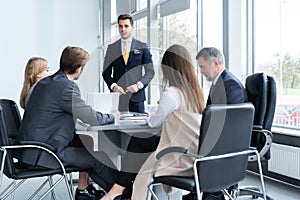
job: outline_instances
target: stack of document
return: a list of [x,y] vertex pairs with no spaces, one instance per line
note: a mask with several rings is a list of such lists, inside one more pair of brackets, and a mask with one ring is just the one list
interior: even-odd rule
[[123,120],[128,120],[133,119],[131,120],[145,119],[147,118],[147,114],[145,113],[128,112],[121,112],[120,115],[120,119]]
[[147,120],[147,114],[145,113],[128,112],[121,112],[120,115],[120,121],[118,122],[122,123],[126,123],[143,124],[147,124],[146,118]]

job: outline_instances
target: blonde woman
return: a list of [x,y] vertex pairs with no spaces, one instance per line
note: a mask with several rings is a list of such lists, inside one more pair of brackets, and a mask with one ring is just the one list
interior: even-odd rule
[[27,103],[32,92],[34,87],[39,80],[50,75],[50,72],[47,60],[43,58],[39,57],[33,57],[28,60],[28,61],[26,65],[24,76],[23,88],[22,89],[20,97],[20,104],[23,109],[25,109]]

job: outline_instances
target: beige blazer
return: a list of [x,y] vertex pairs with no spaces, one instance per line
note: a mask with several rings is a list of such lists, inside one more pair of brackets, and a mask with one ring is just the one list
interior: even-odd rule
[[[145,200],[147,197],[147,187],[150,182],[151,171],[156,160],[155,155],[161,150],[168,147],[175,146],[183,146],[188,148],[189,152],[193,153],[197,153],[198,149],[198,142],[200,126],[202,115],[188,111],[185,107],[185,102],[179,108],[171,113],[167,118],[163,125],[162,130],[160,141],[156,151],[148,158],[142,167],[134,182],[132,200]],[[193,174],[192,168],[194,159],[186,156],[182,156],[182,154],[171,154],[164,157],[160,164],[156,175],[169,175],[188,176]],[[172,192],[171,187],[165,187],[166,192]]]

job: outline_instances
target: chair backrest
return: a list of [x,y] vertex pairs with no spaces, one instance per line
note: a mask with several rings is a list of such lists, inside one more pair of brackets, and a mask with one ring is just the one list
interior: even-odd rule
[[277,92],[275,79],[271,76],[268,75],[267,77],[268,79],[268,92],[267,105],[266,112],[264,120],[264,124],[263,127],[268,130],[271,130],[272,125],[274,118],[276,108],[276,104]]
[[266,114],[267,103],[268,91],[268,80],[266,74],[262,73],[258,73],[251,75],[246,78],[246,83],[245,85],[248,98],[248,101],[252,103],[255,107],[254,124],[255,125],[263,127],[264,123],[264,119]]
[[[263,129],[270,131],[272,124],[276,107],[276,84],[274,78],[263,73],[256,73],[251,75],[246,78],[246,89],[248,97],[249,102],[253,104],[255,108],[254,125]],[[266,141],[265,136],[257,133],[252,135],[251,146],[256,147],[259,152],[265,145]],[[265,155],[260,155],[265,159],[270,159],[270,151],[267,151]]]
[[[8,135],[7,126],[7,121],[4,114],[5,113],[3,108],[1,104],[0,106],[0,146],[8,146],[10,145],[10,141]],[[14,178],[15,170],[13,161],[13,157],[11,151],[7,151],[6,158],[5,157],[4,174],[9,178]],[[0,156],[0,160],[3,161],[3,153],[1,152]]]
[[[253,123],[254,111],[254,106],[250,103],[242,103],[244,104],[221,105],[211,105],[205,108],[200,129],[199,154],[203,156],[212,156],[249,150]],[[219,159],[211,161],[199,162],[198,172],[201,190],[203,192],[214,192],[228,187],[240,181],[245,177],[248,160],[248,155],[244,155],[242,156],[224,159]]]
[[12,140],[16,139],[19,127],[20,127],[21,119],[18,107],[16,103],[12,100],[6,99],[0,99],[0,105],[1,105],[3,110],[3,114],[5,118],[6,122],[6,126],[8,134],[9,139]]

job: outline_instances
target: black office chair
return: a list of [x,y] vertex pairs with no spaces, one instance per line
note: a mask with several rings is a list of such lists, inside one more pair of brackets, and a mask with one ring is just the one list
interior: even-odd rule
[[7,99],[0,99],[0,104],[2,107],[4,116],[6,120],[6,126],[8,134],[9,140],[10,140],[10,144],[14,144],[17,136],[18,130],[20,126],[21,122],[21,118],[19,110],[17,105],[13,100]]
[[[67,188],[67,191],[71,200],[73,197],[70,187],[67,175],[67,172],[59,158],[53,153],[54,149],[50,146],[46,144],[40,142],[32,141],[25,142],[20,145],[16,145],[12,144],[14,139],[16,138],[18,126],[19,126],[21,121],[19,113],[18,108],[14,101],[10,100],[1,100],[0,103],[0,157],[1,161],[0,182],[0,189],[2,185],[2,180],[4,175],[13,180],[13,182],[6,187],[1,194],[1,199],[6,199],[10,195],[23,183],[28,179],[32,178],[43,177],[48,177],[37,189],[29,198],[30,199],[34,197],[44,186],[48,181],[51,187],[39,198],[41,199],[45,198],[47,194],[51,193],[53,198],[55,199],[55,196],[53,190],[62,180],[65,180]],[[56,159],[60,166],[60,169],[50,169],[34,167],[26,165],[17,161],[15,158],[14,154],[17,149],[23,149],[25,148],[37,148],[50,154]],[[61,175],[61,177],[53,184],[52,175]],[[68,169],[69,172],[77,169]],[[14,183],[18,180],[18,184]]]
[[[253,104],[255,108],[254,123],[253,127],[251,143],[251,147],[257,149],[260,155],[261,162],[267,162],[270,158],[270,149],[272,142],[273,134],[272,136],[271,128],[273,120],[276,107],[276,84],[274,78],[263,73],[257,73],[252,75],[251,75],[246,78],[246,89],[248,97],[249,102]],[[251,195],[256,198],[259,197],[263,197],[262,192],[257,187],[253,186],[239,186],[238,189],[238,196]],[[249,156],[249,164],[248,169],[253,170],[257,172],[257,168],[251,164],[256,161],[257,157],[253,156]],[[268,200],[274,200],[270,195],[266,195]]]
[[[189,153],[185,147],[171,147],[163,150],[156,155],[158,160],[155,164],[149,189],[149,195],[155,199],[158,199],[152,189],[153,185],[160,184],[164,184],[189,191],[193,193],[197,193],[198,200],[202,199],[203,192],[208,193],[212,193],[218,191],[222,191],[231,199],[235,199],[227,190],[231,185],[235,184],[245,178],[249,154],[254,154],[258,157],[257,162],[260,170],[262,190],[264,191],[264,185],[259,156],[257,150],[250,150],[250,141],[253,122],[254,108],[249,102],[245,104],[229,105],[211,105],[206,108],[203,114],[200,130],[199,149],[197,155]],[[178,153],[195,158],[194,167],[194,177],[168,176],[155,176],[155,172],[160,161],[165,155],[170,153]]]

